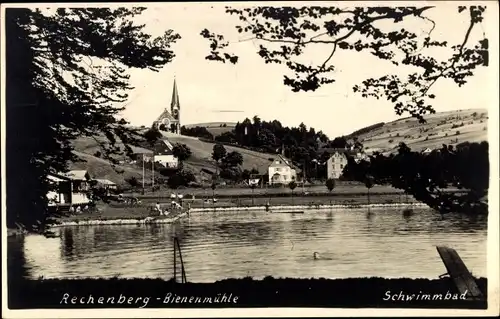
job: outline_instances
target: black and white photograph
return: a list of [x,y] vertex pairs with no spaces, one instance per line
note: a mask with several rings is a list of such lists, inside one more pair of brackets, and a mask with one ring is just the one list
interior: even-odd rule
[[45,3],[1,4],[1,99],[2,281],[2,318],[164,317],[271,316],[416,316],[499,315],[498,134],[499,130],[498,5],[497,1],[316,1],[223,2]]

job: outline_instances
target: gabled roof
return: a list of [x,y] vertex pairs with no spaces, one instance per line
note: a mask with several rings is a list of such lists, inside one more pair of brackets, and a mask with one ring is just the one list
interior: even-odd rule
[[[276,155],[269,167],[290,167],[291,169],[298,170],[298,168],[293,164],[291,160],[287,159],[287,158],[280,154]],[[279,163],[275,163],[278,161],[279,161]]]
[[156,122],[160,122],[164,119],[166,118],[167,119],[171,122],[176,120],[171,113],[170,113],[168,109],[165,109],[157,119]]
[[47,177],[50,180],[56,182],[68,181],[71,180],[70,178],[61,174],[48,174]]
[[117,184],[107,179],[96,179],[94,180],[103,185],[115,185]]
[[165,140],[160,140],[162,141],[158,141],[155,145],[154,154],[157,155],[173,155],[173,147],[171,143],[169,141]]
[[85,170],[72,170],[68,172],[63,174],[65,176],[73,180],[87,180],[88,172]]

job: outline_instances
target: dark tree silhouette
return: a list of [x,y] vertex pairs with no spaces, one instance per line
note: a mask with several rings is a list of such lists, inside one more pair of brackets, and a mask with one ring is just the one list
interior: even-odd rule
[[192,153],[190,149],[187,145],[178,143],[173,147],[172,151],[174,156],[178,159],[182,167],[183,162],[191,157]]
[[169,177],[167,183],[168,186],[173,189],[176,189],[181,186],[189,186],[190,183],[195,181],[196,180],[194,175],[191,171],[182,169],[184,170],[182,170],[178,171]]
[[72,151],[71,141],[80,136],[94,137],[104,135],[109,143],[99,143],[103,151],[102,157],[116,162],[113,154],[131,153],[131,147],[118,147],[119,140],[127,145],[139,138],[139,134],[126,126],[119,113],[123,108],[116,105],[127,100],[127,90],[131,89],[126,68],[147,68],[157,71],[172,60],[174,55],[169,46],[181,37],[170,30],[156,38],[142,32],[142,26],[133,25],[130,18],[141,13],[145,8],[122,8],[113,9],[105,8],[59,8],[51,13],[39,9],[7,8],[5,13],[6,55],[6,127],[7,203],[7,226],[12,227],[20,223],[30,231],[43,232],[55,216],[48,213],[46,193],[54,187],[47,179],[47,174],[67,171],[69,162],[81,160]]
[[139,186],[139,183],[136,177],[132,176],[132,177],[126,179],[127,183],[131,184],[130,185],[130,186],[135,187]]
[[151,128],[144,133],[144,137],[149,144],[150,146],[154,146],[156,142],[160,140],[162,137],[163,136],[159,130],[155,128]]
[[292,202],[292,206],[294,203],[294,190],[297,186],[297,183],[295,181],[291,181],[288,185],[288,186],[291,190]]
[[[325,185],[327,188],[330,194],[331,196],[331,194],[334,189],[336,185],[336,183],[334,179],[329,178],[328,180],[327,178]],[[331,204],[331,198],[330,200],[330,206]]]
[[227,152],[225,148],[222,144],[218,143],[213,146],[212,157],[216,162],[217,168],[218,169],[219,169],[219,165],[221,160],[225,158],[227,154]]
[[236,167],[243,164],[243,157],[240,152],[235,151],[231,151],[233,152],[229,152],[226,156],[222,158],[221,163],[222,161],[222,166],[226,168],[231,168]]
[[374,185],[374,181],[373,176],[369,175],[367,176],[366,177],[364,182],[366,189],[367,187],[367,191],[368,205],[371,205],[370,204],[370,190]]
[[461,143],[455,148],[449,145],[443,145],[442,148],[433,150],[430,154],[423,154],[419,152],[414,152],[404,143],[400,144],[397,154],[386,156],[379,154],[370,155],[370,161],[362,161],[358,163],[350,160],[346,169],[349,178],[354,180],[363,181],[363,174],[371,174],[375,184],[389,184],[396,188],[404,190],[406,194],[410,194],[417,200],[423,202],[443,214],[451,212],[473,214],[488,214],[487,198],[489,185],[489,159],[487,142],[471,143]]
[[[380,59],[396,65],[412,66],[415,71],[404,77],[390,74],[368,79],[353,87],[354,92],[358,92],[364,97],[384,97],[392,103],[397,114],[408,113],[422,121],[425,114],[435,112],[431,103],[435,96],[432,92],[433,85],[440,79],[451,79],[460,86],[466,83],[466,79],[474,74],[475,67],[488,65],[488,40],[484,37],[479,40],[471,39],[472,30],[480,28],[483,20],[484,6],[457,6],[458,15],[467,15],[469,24],[460,43],[449,43],[449,41],[437,41],[434,31],[436,24],[427,14],[433,10],[434,6],[410,7],[322,7],[318,6],[296,7],[259,6],[250,8],[227,8],[226,12],[239,18],[240,23],[235,26],[238,32],[247,36],[248,40],[260,42],[257,53],[268,63],[284,64],[294,76],[284,75],[284,83],[294,91],[314,91],[323,85],[335,82],[334,76],[340,67],[332,64],[335,53],[341,50],[362,51],[368,52]],[[239,63],[238,57],[228,51],[229,42],[221,35],[215,34],[204,28],[200,35],[210,41],[210,54],[205,59],[224,62]],[[301,58],[305,51],[310,47],[326,49],[329,53],[324,60],[314,62],[312,65],[304,64]],[[444,60],[435,56],[435,47],[443,47],[450,48],[452,52],[448,58]],[[379,24],[384,21],[391,22],[389,31]],[[421,33],[422,27],[427,28],[427,32]],[[412,23],[412,28],[408,29],[408,22]]]

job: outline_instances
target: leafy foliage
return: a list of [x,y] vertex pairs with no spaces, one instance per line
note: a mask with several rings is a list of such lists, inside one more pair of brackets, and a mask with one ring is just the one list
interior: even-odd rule
[[[254,116],[252,120],[247,118],[243,121],[236,124],[234,129],[219,136],[215,139],[224,142],[246,147],[258,151],[262,151],[274,153],[282,153],[303,169],[307,170],[307,176],[312,177],[320,177],[319,170],[316,164],[306,165],[306,163],[313,163],[320,158],[319,153],[320,143],[328,144],[329,140],[327,136],[321,131],[317,132],[312,126],[309,130],[303,122],[297,127],[286,127],[276,120],[267,122],[261,120],[258,116]],[[344,138],[345,146],[347,142]]]
[[170,188],[175,189],[179,188],[181,186],[186,186],[184,187],[190,186],[188,185],[196,180],[196,179],[194,175],[191,171],[187,170],[179,170],[168,178],[167,184]]
[[227,156],[227,152],[224,146],[224,145],[217,143],[219,144],[215,144],[213,148],[212,157],[217,163]]
[[[416,199],[425,203],[442,213],[457,212],[476,214],[487,214],[488,206],[486,201],[489,185],[489,169],[488,142],[476,143],[465,142],[454,147],[449,145],[443,145],[441,149],[435,150],[428,154],[414,152],[405,144],[401,142],[397,154],[386,156],[376,153],[367,160],[357,162],[350,160],[344,172],[344,177],[354,180],[364,181],[367,187],[376,184],[388,184],[405,191],[405,193],[413,195]],[[446,190],[452,187],[462,192],[450,192]],[[370,180],[366,176],[371,176]]]
[[173,147],[172,151],[174,156],[181,162],[183,162],[191,157],[192,153],[190,149],[187,145],[178,143]]
[[159,130],[155,128],[151,128],[144,133],[144,137],[148,143],[152,146],[154,146],[157,141],[161,139],[162,135],[163,136]]
[[132,176],[132,177],[126,179],[126,182],[129,183],[130,186],[135,187],[139,186],[139,183],[136,177]]
[[329,192],[332,192],[336,185],[336,183],[334,179],[328,178],[330,179],[327,179],[325,184]]
[[237,151],[233,151],[229,153],[223,158],[222,159],[222,166],[224,167],[231,168],[236,167],[243,164],[243,159],[242,155],[238,152]]
[[[430,6],[414,7],[356,7],[350,8],[310,6],[294,7],[259,6],[243,9],[226,7],[226,13],[239,17],[240,23],[235,26],[238,32],[249,36],[248,40],[260,42],[257,54],[267,63],[284,64],[293,75],[284,75],[283,83],[295,92],[302,91],[314,91],[323,85],[335,82],[334,73],[337,69],[331,62],[337,50],[345,50],[357,52],[368,52],[378,58],[399,66],[412,66],[414,71],[405,76],[389,75],[367,79],[352,89],[365,97],[385,98],[392,103],[397,114],[400,115],[406,112],[422,121],[425,114],[435,112],[431,103],[435,96],[430,90],[439,79],[450,79],[460,86],[464,84],[478,66],[488,66],[488,38],[470,44],[470,34],[483,20],[484,6],[458,6],[458,15],[468,14],[469,24],[461,43],[451,43],[435,40],[433,33],[436,23],[425,14],[435,7]],[[222,35],[217,35],[205,29],[200,34],[210,42],[210,54],[206,58],[210,60],[237,63],[239,58],[227,51],[229,44]],[[301,58],[306,54],[307,48],[326,48],[329,52],[324,60],[315,62],[310,65],[304,64]],[[442,61],[436,57],[433,48],[448,49],[450,56]],[[430,26],[428,31],[423,36],[418,26],[422,23]],[[392,22],[390,31],[384,30],[380,23]],[[412,31],[405,28],[409,21],[417,30]]]
[[212,134],[208,131],[206,127],[199,127],[201,126],[192,127],[188,128],[184,126],[181,127],[181,132],[179,132],[183,135],[189,136],[206,138],[211,140],[214,138]]
[[7,200],[7,223],[9,228],[18,223],[24,225],[29,231],[44,231],[48,223],[53,222],[54,215],[48,213],[46,193],[52,187],[47,179],[47,174],[68,171],[68,162],[81,160],[72,151],[71,141],[80,136],[95,137],[100,134],[107,138],[107,143],[98,142],[102,149],[102,157],[116,163],[115,154],[131,154],[131,149],[128,145],[141,138],[140,134],[126,126],[127,122],[118,116],[123,108],[116,105],[127,100],[127,91],[131,89],[126,68],[146,68],[157,71],[172,60],[174,55],[169,46],[181,37],[168,29],[162,36],[154,38],[142,31],[143,27],[134,25],[130,19],[145,10],[144,8],[59,8],[55,10],[8,8],[5,13],[6,49],[6,133],[9,137],[6,142],[7,186],[9,193]]

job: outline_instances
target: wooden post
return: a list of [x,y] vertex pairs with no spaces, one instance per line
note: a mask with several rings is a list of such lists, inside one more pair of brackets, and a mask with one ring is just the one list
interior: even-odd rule
[[176,237],[173,237],[174,259],[174,282],[176,282]]
[[179,253],[180,260],[181,262],[181,282],[186,284],[187,280],[184,265],[183,263],[182,254],[179,242],[177,238],[176,237],[176,242]]

